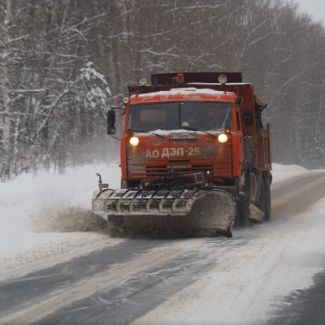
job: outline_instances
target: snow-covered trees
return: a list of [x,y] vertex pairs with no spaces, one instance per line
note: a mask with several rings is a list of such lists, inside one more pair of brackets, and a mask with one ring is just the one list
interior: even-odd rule
[[0,113],[2,116],[2,122],[0,125],[1,136],[0,159],[0,175],[4,174],[8,174],[10,162],[11,162],[13,157],[12,153],[14,140],[12,140],[13,132],[12,133],[13,119],[12,104],[10,92],[11,85],[10,80],[10,74],[9,70],[10,64],[10,57],[12,54],[12,48],[10,44],[10,25],[12,16],[11,15],[11,0],[6,0],[2,5],[0,9],[1,18],[0,29],[0,101]]
[[[29,169],[52,165],[62,168],[67,165],[89,162],[98,159],[115,159],[117,143],[105,135],[105,121],[104,114],[109,104],[119,105],[127,91],[125,85],[151,73],[174,71],[243,71],[245,81],[255,83],[259,97],[270,105],[264,116],[272,124],[273,146],[273,159],[288,163],[296,162],[311,167],[325,164],[325,84],[325,31],[323,26],[314,22],[307,16],[299,15],[295,7],[291,2],[275,0],[99,0],[92,1],[52,0],[0,0],[0,177],[4,179]],[[112,95],[106,89],[109,84]]]
[[[77,99],[76,92],[80,87],[81,76],[79,71],[89,60],[87,33],[95,27],[100,15],[95,17],[89,17],[79,8],[77,3],[70,1],[63,1],[59,3],[51,1],[36,1],[6,0],[0,2],[0,161],[0,176],[3,180],[23,171],[38,168],[39,166],[48,167],[52,164],[61,168],[68,164],[87,162],[95,159],[82,145],[81,138],[89,142],[90,133],[93,139],[97,130],[104,130],[103,107],[106,103],[94,106],[90,104],[86,109]],[[103,94],[95,93],[100,89],[98,85],[88,83],[89,91],[94,91],[94,98],[98,97],[102,101]],[[87,125],[99,124],[93,132],[81,133]],[[102,82],[103,77],[98,74],[95,76]],[[89,110],[93,111],[94,115],[90,116]],[[87,115],[83,113],[88,110]]]

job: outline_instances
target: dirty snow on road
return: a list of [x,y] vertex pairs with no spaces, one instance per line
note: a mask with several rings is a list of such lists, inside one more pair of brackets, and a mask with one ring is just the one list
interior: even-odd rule
[[36,174],[24,174],[9,182],[0,184],[0,277],[14,276],[22,272],[28,272],[35,268],[44,267],[53,263],[60,259],[67,259],[80,253],[86,253],[102,245],[109,245],[113,243],[106,232],[104,220],[92,215],[90,211],[92,194],[97,187],[96,172],[102,173],[103,179],[110,181],[111,188],[118,188],[120,181],[120,171],[118,165],[106,165],[102,164],[67,169],[65,174],[59,174],[55,172],[40,172]]
[[[73,168],[68,168],[64,175],[53,171],[49,172],[42,171],[37,174],[28,173],[21,175],[15,179],[6,183],[0,183],[0,277],[14,276],[31,271],[38,268],[48,266],[60,260],[68,259],[76,255],[89,252],[97,248],[101,245],[110,245],[118,243],[118,239],[110,239],[105,230],[105,222],[90,213],[91,198],[97,182],[96,173],[102,173],[103,181],[108,181],[111,188],[118,188],[120,184],[120,168],[116,165],[109,165],[102,164]],[[274,182],[281,181],[287,178],[308,172],[303,168],[298,166],[287,166],[274,164]]]
[[[115,244],[123,239],[111,239],[105,231],[105,222],[90,213],[91,196],[96,187],[96,172],[102,173],[103,181],[109,181],[111,188],[118,188],[120,183],[120,168],[116,165],[107,165],[101,164],[67,169],[65,174],[59,174],[55,172],[40,172],[35,175],[30,173],[24,174],[9,182],[0,184],[0,277],[13,276],[55,263],[60,259],[68,259],[78,254],[86,253],[101,246]],[[306,173],[306,170],[298,166],[286,166],[274,164],[274,182],[281,181],[292,176]]]

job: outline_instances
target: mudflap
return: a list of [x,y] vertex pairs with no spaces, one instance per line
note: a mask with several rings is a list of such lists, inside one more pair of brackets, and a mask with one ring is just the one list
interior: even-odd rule
[[159,234],[163,233],[188,235],[189,236],[210,236],[225,235],[231,237],[232,233],[232,228],[236,214],[236,206],[235,201],[231,194],[223,190],[214,190],[153,191],[137,190],[119,190],[115,191],[107,190],[100,192],[95,192],[93,200],[93,212],[109,220],[110,228],[116,233],[143,234]]

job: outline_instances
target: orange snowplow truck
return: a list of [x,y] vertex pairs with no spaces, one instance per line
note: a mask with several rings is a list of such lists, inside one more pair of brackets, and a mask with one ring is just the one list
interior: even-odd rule
[[[176,231],[187,232],[207,232],[212,235],[221,233],[231,236],[232,225],[247,226],[252,218],[261,221],[270,219],[270,193],[271,175],[270,138],[269,126],[264,127],[262,120],[262,112],[266,106],[259,101],[252,84],[242,82],[242,73],[207,73],[172,73],[151,75],[151,85],[143,77],[138,84],[129,86],[130,97],[125,101],[124,114],[124,125],[121,141],[120,153],[122,177],[121,182],[121,189],[113,190],[105,187],[100,178],[99,191],[94,192],[93,203],[93,212],[107,218],[110,224],[125,228],[145,220],[163,219],[163,225],[180,225]],[[115,133],[115,111],[110,109],[107,118],[108,134]]]

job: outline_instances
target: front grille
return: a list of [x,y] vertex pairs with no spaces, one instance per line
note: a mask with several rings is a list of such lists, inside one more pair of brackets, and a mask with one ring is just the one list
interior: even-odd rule
[[212,174],[213,176],[213,165],[189,165],[184,162],[180,162],[173,164],[169,163],[168,166],[146,166],[146,175],[149,177],[166,176],[174,174],[179,175],[193,173],[200,173],[209,171],[211,176]]
[[149,176],[166,176],[168,174],[167,167],[168,166],[146,166],[146,175]]

